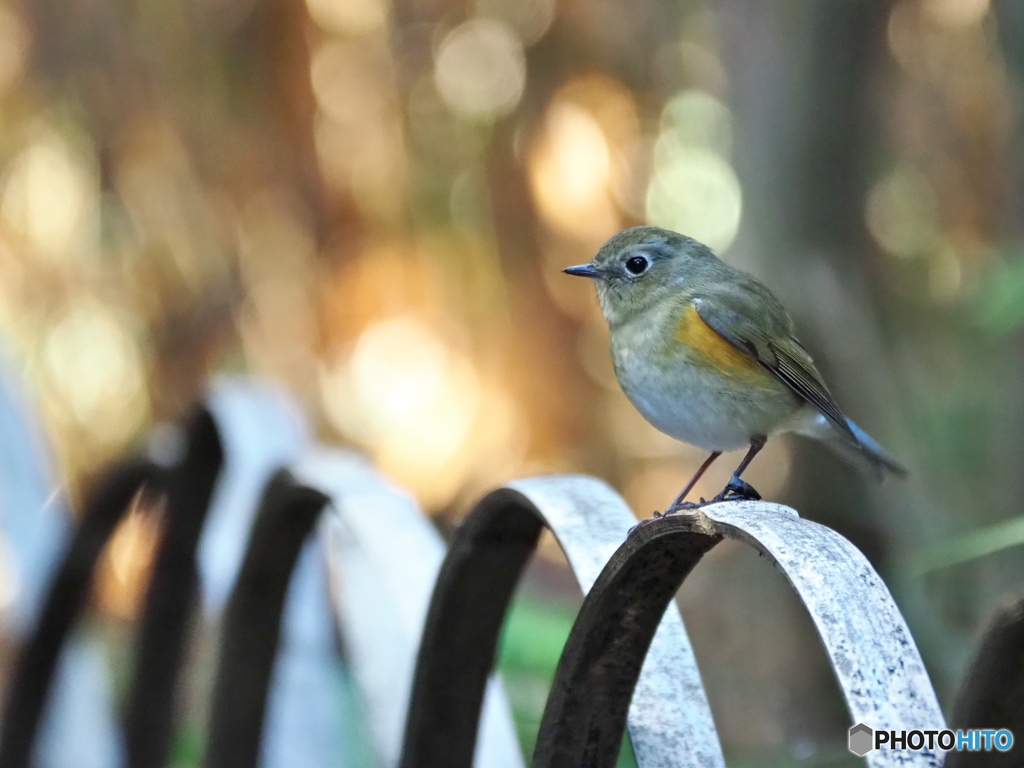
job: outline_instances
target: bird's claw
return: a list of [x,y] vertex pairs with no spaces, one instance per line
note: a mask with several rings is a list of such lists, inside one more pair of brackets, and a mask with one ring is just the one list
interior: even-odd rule
[[710,502],[702,498],[699,503],[695,502],[680,502],[674,504],[662,512],[656,510],[652,512],[652,517],[641,521],[630,529],[628,533],[630,535],[645,524],[649,524],[657,520],[666,518],[682,512],[690,512],[696,510]]
[[733,476],[720,494],[712,500],[716,502],[731,501],[754,501],[761,500],[760,494],[749,484],[737,477]]
[[698,509],[707,503],[702,497],[700,502],[687,502],[689,501],[678,502],[669,507],[663,514],[655,513],[655,517],[665,517],[682,512],[689,512]]
[[628,531],[627,535],[631,535],[638,529],[646,524],[685,512],[692,512],[710,504],[731,501],[752,501],[761,500],[760,494],[750,485],[741,479],[733,476],[721,493],[709,500],[701,497],[699,502],[684,501],[675,503],[663,512],[653,511],[652,517],[640,521]]

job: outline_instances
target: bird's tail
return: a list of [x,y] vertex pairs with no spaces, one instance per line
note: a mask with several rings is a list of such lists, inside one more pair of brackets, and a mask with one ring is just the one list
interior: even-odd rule
[[845,435],[835,428],[831,428],[828,435],[819,435],[838,455],[856,465],[865,468],[879,481],[891,474],[901,478],[907,477],[909,472],[872,438],[851,420],[847,418],[847,423],[856,441],[851,440],[849,435]]
[[830,446],[834,452],[855,466],[864,470],[880,481],[890,474],[902,478],[908,476],[909,472],[872,438],[850,419],[845,419],[850,432],[839,429],[821,413],[808,408],[794,427],[794,431],[821,441]]

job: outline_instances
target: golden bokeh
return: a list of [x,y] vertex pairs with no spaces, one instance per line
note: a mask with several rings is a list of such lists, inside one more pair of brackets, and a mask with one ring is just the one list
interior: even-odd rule
[[96,302],[80,301],[56,322],[43,344],[40,365],[40,374],[50,398],[48,402],[61,416],[90,431],[101,444],[111,447],[120,445],[136,432],[146,419],[145,375],[142,362],[130,332],[130,318]]
[[104,552],[98,567],[98,576],[95,588],[98,603],[102,609],[123,620],[135,619],[141,605],[145,587],[159,540],[161,520],[161,504],[154,499],[144,498],[141,494],[136,496],[129,511],[117,526]]
[[625,189],[635,181],[631,161],[639,160],[634,153],[639,137],[639,122],[633,97],[621,83],[601,75],[586,75],[570,81],[556,93],[549,106],[543,123],[531,148],[529,166],[532,190],[543,219],[558,234],[581,242],[594,249],[621,226],[622,217],[617,202],[630,194]]
[[[369,448],[379,467],[416,493],[428,507],[436,508],[450,502],[469,478],[481,454],[495,461],[495,452],[516,453],[515,432],[518,420],[511,402],[498,386],[486,384],[470,360],[421,319],[401,315],[378,322],[365,329],[350,351],[321,372],[321,388],[327,417],[339,431]],[[506,454],[503,464],[513,459]]]
[[22,151],[6,169],[0,213],[12,233],[23,238],[28,246],[45,258],[67,257],[86,246],[96,235],[95,219],[97,200],[96,181],[91,171],[63,140],[57,132],[43,128],[40,137]]
[[[914,472],[909,482],[871,486],[811,442],[773,438],[745,475],[759,491],[849,535],[883,568],[900,575],[917,547],[1019,514],[1022,278],[1022,18],[1011,1],[927,0],[821,5],[474,0],[465,6],[384,0],[311,0],[267,6],[247,0],[191,3],[73,3],[63,24],[53,24],[51,3],[0,1],[0,344],[38,412],[69,497],[77,501],[111,461],[141,445],[156,423],[176,423],[197,403],[217,371],[268,378],[284,386],[307,416],[317,440],[360,450],[430,513],[454,520],[483,492],[523,474],[583,472],[608,480],[643,516],[668,504],[705,456],[648,425],[618,387],[594,286],[560,271],[590,259],[608,237],[627,225],[653,224],[683,231],[764,280],[784,303],[840,405]],[[911,595],[915,615],[935,616],[928,662],[950,684],[964,657],[956,643],[976,630],[986,609],[1018,579],[1015,552],[974,570],[938,575]],[[96,604],[120,626],[134,616],[159,534],[158,508],[127,517],[106,553]],[[720,727],[734,762],[792,763],[763,719]],[[819,763],[842,725],[840,703],[797,721]],[[695,493],[715,495],[741,457],[721,457]],[[18,586],[0,539],[0,609]],[[790,690],[790,667],[765,678],[765,690]]]
[[307,5],[311,17],[324,31],[337,34],[348,34],[357,35],[382,30],[388,21],[390,3],[386,0],[307,0]]

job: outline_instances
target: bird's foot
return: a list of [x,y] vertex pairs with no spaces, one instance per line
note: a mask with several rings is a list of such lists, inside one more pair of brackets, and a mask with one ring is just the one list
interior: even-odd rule
[[761,500],[760,494],[749,484],[734,475],[724,489],[711,502],[737,501],[752,501]]
[[652,512],[652,517],[640,520],[637,525],[630,528],[627,535],[631,535],[638,529],[657,520],[672,516],[679,513],[694,511],[711,502],[701,498],[699,503],[695,502],[677,502],[662,512],[656,510]]
[[675,503],[662,513],[655,512],[655,517],[665,517],[684,512],[690,512],[700,508],[708,503],[705,499],[701,498],[699,502],[680,501]]
[[628,535],[632,535],[636,530],[647,524],[651,524],[657,520],[683,513],[692,512],[710,504],[726,501],[760,500],[761,496],[753,487],[739,478],[733,477],[722,492],[712,499],[700,498],[699,502],[684,501],[675,503],[668,508],[664,512],[654,511],[651,518],[643,519],[629,530]]

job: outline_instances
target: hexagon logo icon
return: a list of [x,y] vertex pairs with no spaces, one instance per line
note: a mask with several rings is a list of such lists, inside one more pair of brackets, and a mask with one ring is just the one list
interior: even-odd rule
[[874,749],[873,729],[862,723],[858,723],[849,729],[848,742],[849,751],[858,756],[863,757]]

